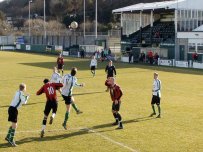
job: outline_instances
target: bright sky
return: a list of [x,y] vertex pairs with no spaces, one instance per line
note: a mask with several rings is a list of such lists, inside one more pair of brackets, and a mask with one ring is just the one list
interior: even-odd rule
[[0,0],[0,2],[1,2],[5,0]]

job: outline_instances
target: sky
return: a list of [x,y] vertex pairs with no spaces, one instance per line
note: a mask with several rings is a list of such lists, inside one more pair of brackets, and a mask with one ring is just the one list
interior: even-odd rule
[[0,0],[0,2],[1,2],[5,0]]

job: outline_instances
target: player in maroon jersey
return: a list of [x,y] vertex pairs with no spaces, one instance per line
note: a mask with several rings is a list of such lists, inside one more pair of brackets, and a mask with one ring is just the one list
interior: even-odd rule
[[123,129],[122,118],[120,114],[119,113],[121,103],[121,99],[120,101],[122,95],[123,95],[121,88],[115,83],[115,78],[111,77],[110,77],[106,80],[105,84],[110,90],[110,95],[113,102],[112,105],[112,111],[113,115],[116,120],[116,122],[112,124],[114,125],[118,125],[118,128],[116,129]]
[[44,118],[42,122],[42,124],[41,139],[44,135],[44,131],[46,127],[47,119],[48,116],[52,108],[52,117],[51,115],[49,124],[52,124],[57,111],[58,103],[57,99],[56,90],[64,86],[63,85],[62,83],[53,83],[49,82],[49,79],[44,79],[44,85],[40,88],[41,89],[37,91],[36,95],[42,95],[40,94],[45,93],[46,95],[47,100],[44,112]]
[[64,63],[63,59],[62,54],[59,54],[59,57],[57,59],[57,66],[59,74],[61,69],[62,72],[62,77],[63,75],[63,69]]

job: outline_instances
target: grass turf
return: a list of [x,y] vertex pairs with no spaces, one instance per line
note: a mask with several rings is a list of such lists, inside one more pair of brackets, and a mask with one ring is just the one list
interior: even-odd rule
[[[85,59],[65,58],[65,73],[69,73],[72,66],[78,67],[78,72],[77,77],[79,83],[85,83],[85,88],[74,88],[75,99],[78,106],[84,113],[77,116],[73,108],[67,125],[70,130],[64,131],[61,125],[63,121],[65,113],[65,106],[60,95],[58,95],[59,105],[57,114],[52,125],[47,124],[47,130],[53,130],[45,133],[44,139],[39,138],[39,132],[41,125],[45,103],[45,95],[37,96],[34,94],[43,84],[42,82],[44,78],[50,78],[52,73],[52,68],[56,63],[56,56],[0,51],[0,57],[1,80],[0,94],[1,98],[0,107],[0,151],[72,151],[76,152],[81,151],[88,151],[92,152],[100,151],[109,152],[113,151],[122,152],[128,151],[153,152],[199,152],[203,151],[203,117],[203,104],[202,100],[203,72],[202,70],[162,67],[134,64],[115,63],[117,70],[117,82],[121,87],[124,93],[120,112],[123,117],[124,126],[124,130],[115,130],[115,126],[110,126],[114,120],[111,111],[111,102],[109,94],[105,90],[104,82],[106,78],[104,70],[107,62],[99,62],[96,75],[93,79],[89,69],[89,60]],[[21,82],[27,83],[27,90],[31,95],[27,105],[24,105],[19,111],[17,132],[15,138],[16,142],[19,146],[15,148],[9,146],[4,139],[10,124],[7,120],[8,115],[7,110],[16,90]],[[152,111],[150,103],[151,99],[151,91],[154,71],[158,71],[162,85],[162,97],[161,101],[162,115],[161,119],[152,118],[148,117]],[[81,128],[89,128],[87,129],[79,129]]]

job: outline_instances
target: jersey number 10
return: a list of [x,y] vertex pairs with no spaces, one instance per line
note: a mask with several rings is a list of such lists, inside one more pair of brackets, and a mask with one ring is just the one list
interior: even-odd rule
[[50,95],[55,93],[54,92],[54,91],[53,87],[49,87],[47,88]]

